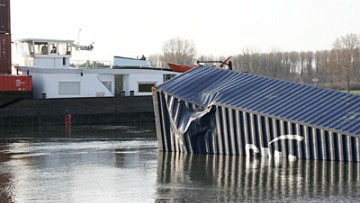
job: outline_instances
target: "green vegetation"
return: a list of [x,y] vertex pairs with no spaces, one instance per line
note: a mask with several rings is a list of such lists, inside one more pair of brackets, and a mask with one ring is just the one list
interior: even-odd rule
[[360,95],[360,90],[350,90],[350,93],[355,94],[356,94]]
[[[352,94],[355,94],[360,95],[360,89],[356,90],[350,90],[351,95]],[[347,90],[340,90],[343,92],[347,92]]]

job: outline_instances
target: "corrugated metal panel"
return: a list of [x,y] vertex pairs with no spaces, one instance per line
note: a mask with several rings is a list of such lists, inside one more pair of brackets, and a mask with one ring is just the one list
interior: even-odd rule
[[336,91],[279,80],[232,71],[223,70],[218,68],[213,68],[199,67],[183,74],[169,82],[158,86],[156,91],[164,91],[168,94],[173,95],[183,100],[202,106],[207,106],[211,103],[217,105],[228,106],[232,108],[238,108],[255,113],[288,120],[301,122],[313,126],[317,126],[321,128],[331,129],[346,134],[350,134],[360,136],[360,96]]
[[[215,68],[198,67],[154,89],[154,104],[156,124],[160,150],[217,154],[227,154],[261,156],[270,156],[296,158],[332,160],[355,162],[359,162],[360,152],[360,100],[359,96],[294,83]],[[322,117],[328,117],[328,113],[333,116],[326,120]]]
[[0,74],[11,74],[11,35],[0,34]]
[[0,0],[0,33],[11,33],[10,18],[10,0]]
[[32,80],[31,76],[20,76],[4,75],[0,75],[0,91],[31,91],[32,89]]

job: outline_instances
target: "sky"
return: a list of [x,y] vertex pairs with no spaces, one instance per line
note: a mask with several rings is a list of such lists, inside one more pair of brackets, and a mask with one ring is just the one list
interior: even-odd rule
[[88,44],[94,42],[94,51],[82,54],[86,59],[107,60],[111,61],[113,56],[139,57],[143,55],[160,54],[164,43],[172,38],[179,37],[193,42],[199,56],[200,55],[229,56],[239,54],[248,49],[263,52],[268,52],[273,50],[284,51],[312,51],[330,49],[336,38],[351,33],[360,34],[360,0],[354,0],[195,0],[55,0],[11,0],[11,12],[12,40],[29,38],[71,39],[82,44]]

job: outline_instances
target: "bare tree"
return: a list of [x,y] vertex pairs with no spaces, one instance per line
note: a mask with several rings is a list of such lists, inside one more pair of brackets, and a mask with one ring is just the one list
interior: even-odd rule
[[356,81],[359,87],[360,81],[360,47],[358,47],[354,54],[353,66],[354,70],[354,76],[356,77]]
[[330,53],[332,52],[325,50],[321,51],[316,51],[314,55],[315,67],[315,77],[318,78],[319,82],[319,83],[324,85],[327,84],[327,86],[331,86],[332,82],[331,78],[330,59]]
[[148,59],[152,65],[152,66],[159,67],[164,67],[164,65],[161,60],[161,55],[159,54],[153,54],[149,56]]
[[163,53],[162,54],[162,62],[165,63],[169,62],[174,63],[186,65],[189,64],[193,64],[193,61],[196,54],[196,50],[194,45],[191,41],[184,39],[182,39],[178,37],[179,38],[174,38],[169,40],[165,42],[162,48]]
[[[313,52],[311,51],[300,51],[282,52],[279,50],[273,50],[264,54],[259,50],[249,49],[245,49],[240,53],[232,57],[231,61],[235,70],[260,75],[310,84],[313,84],[316,77],[318,85],[329,88],[341,89],[345,89],[349,90],[355,88],[360,89],[360,35],[353,34],[349,34],[336,39],[331,50],[325,50]],[[195,63],[194,59],[196,52],[192,42],[179,38],[174,38],[165,42],[163,46],[163,51],[161,55],[153,55],[148,58],[154,66],[164,66],[166,62],[176,63],[186,65]],[[202,55],[197,59],[201,61],[211,61],[224,60],[225,56],[206,56]]]
[[354,34],[347,34],[347,35],[340,37],[336,39],[333,45],[333,50],[335,51],[338,58],[338,68],[341,69],[344,74],[346,81],[347,90],[349,93],[350,89],[351,73],[353,69],[354,58],[355,56],[355,51],[359,50],[360,44],[360,40],[358,35]]

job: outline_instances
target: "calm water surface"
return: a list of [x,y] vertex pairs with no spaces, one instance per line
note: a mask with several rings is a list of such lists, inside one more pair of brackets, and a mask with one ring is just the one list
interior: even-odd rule
[[348,163],[298,160],[293,162],[229,156],[196,155],[173,153],[158,153],[155,132],[153,125],[126,126],[117,125],[77,126],[70,128],[49,126],[12,128],[0,128],[0,202],[233,202],[256,201],[275,201],[298,202],[311,201],[315,202],[342,201],[360,202],[360,164]]

